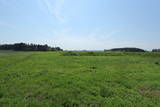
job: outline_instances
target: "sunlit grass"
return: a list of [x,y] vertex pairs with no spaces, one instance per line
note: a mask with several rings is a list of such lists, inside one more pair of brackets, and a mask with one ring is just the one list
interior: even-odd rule
[[[46,106],[53,107],[151,107],[156,107],[160,106],[160,58],[158,53],[117,53],[91,52],[93,53],[83,52],[73,52],[77,54],[77,55],[70,56],[65,54],[67,52],[31,52],[27,53],[23,52],[19,53],[9,51],[11,52],[1,52],[0,55],[6,57],[0,57],[0,107],[48,107]],[[84,53],[88,54],[86,56]],[[82,55],[79,54],[83,53]]]

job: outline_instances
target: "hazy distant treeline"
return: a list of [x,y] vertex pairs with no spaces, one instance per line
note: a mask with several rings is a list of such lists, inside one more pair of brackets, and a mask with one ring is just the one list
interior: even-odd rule
[[23,51],[61,51],[63,50],[59,47],[51,47],[46,44],[44,45],[36,44],[32,44],[20,43],[16,43],[14,44],[4,44],[0,45],[0,50],[8,50]]
[[160,52],[160,49],[153,49],[152,52]]
[[105,50],[106,51],[113,51],[126,52],[145,52],[145,50],[137,48],[113,48],[115,49]]

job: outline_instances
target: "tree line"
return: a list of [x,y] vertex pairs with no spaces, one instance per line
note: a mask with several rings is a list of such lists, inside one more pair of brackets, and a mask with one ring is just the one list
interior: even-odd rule
[[152,52],[160,52],[160,49],[153,49]]
[[125,52],[147,52],[145,50],[138,48],[113,48],[115,49],[105,50],[103,51],[112,51]]
[[59,47],[51,47],[46,44],[44,45],[36,44],[32,44],[20,43],[17,43],[13,44],[1,44],[0,46],[0,50],[7,50],[22,51],[64,51]]

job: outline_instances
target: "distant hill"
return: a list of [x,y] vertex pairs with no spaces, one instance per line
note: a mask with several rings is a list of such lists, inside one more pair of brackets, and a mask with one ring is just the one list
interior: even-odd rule
[[145,52],[145,50],[138,48],[115,48],[108,50],[103,50],[106,51],[112,51],[125,52]]

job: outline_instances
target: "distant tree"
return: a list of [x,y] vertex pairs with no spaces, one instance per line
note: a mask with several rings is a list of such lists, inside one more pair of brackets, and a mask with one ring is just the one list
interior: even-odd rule
[[5,45],[0,45],[0,50],[12,50],[13,48],[12,49],[13,46],[9,44],[3,44]]
[[15,51],[25,51],[27,47],[27,44],[23,43],[17,43],[13,45]]
[[54,50],[57,51],[64,51],[59,47],[55,47]]

